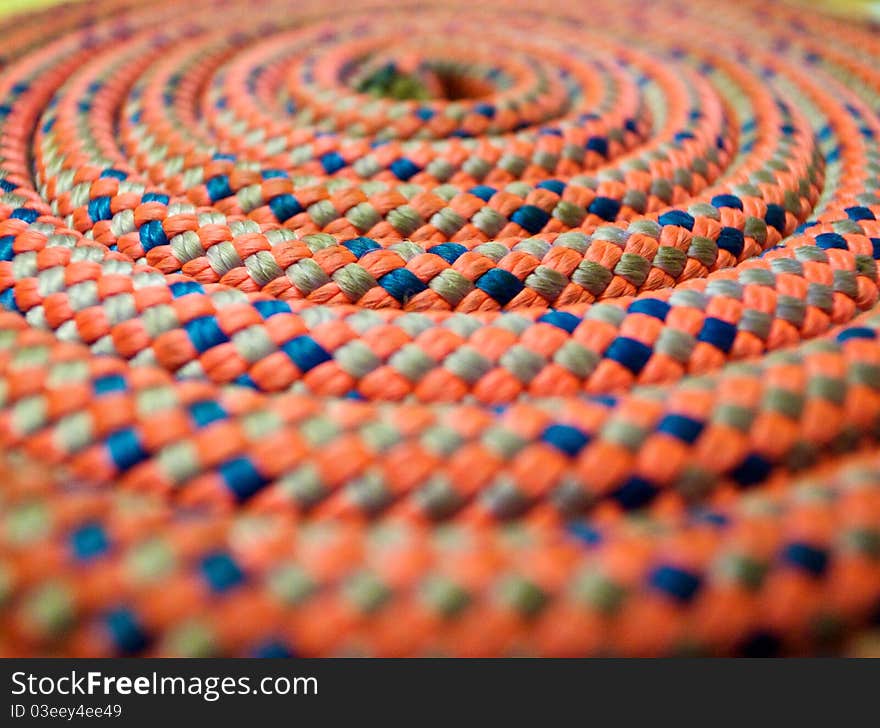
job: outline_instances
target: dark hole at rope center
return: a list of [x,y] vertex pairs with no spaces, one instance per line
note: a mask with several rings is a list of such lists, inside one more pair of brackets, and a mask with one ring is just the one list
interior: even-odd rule
[[356,91],[376,97],[400,100],[445,100],[450,101],[476,99],[491,95],[495,90],[491,83],[474,75],[444,68],[436,68],[429,64],[422,64],[415,71],[409,72],[399,68],[392,62],[382,66],[359,81],[356,86]]

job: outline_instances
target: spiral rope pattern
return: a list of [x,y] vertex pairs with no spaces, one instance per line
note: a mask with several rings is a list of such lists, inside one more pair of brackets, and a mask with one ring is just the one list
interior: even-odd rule
[[0,24],[0,446],[0,653],[12,655],[620,655],[809,653],[826,649],[880,615],[880,317],[876,313],[880,248],[880,42],[870,28],[767,2],[559,2],[544,10],[519,1],[400,6],[373,3],[97,0]]

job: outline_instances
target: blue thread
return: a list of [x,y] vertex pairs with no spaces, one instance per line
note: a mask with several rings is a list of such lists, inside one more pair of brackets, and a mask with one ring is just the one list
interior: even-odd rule
[[173,298],[178,298],[193,293],[203,294],[204,290],[200,283],[192,281],[182,281],[171,284],[169,288],[172,294]]
[[767,224],[777,229],[780,233],[784,233],[786,224],[786,220],[785,209],[780,205],[773,203],[767,203],[767,209],[764,220]]
[[617,337],[609,346],[605,353],[605,357],[619,363],[637,376],[648,362],[653,352],[651,347],[637,340],[627,337]]
[[603,539],[600,532],[583,521],[576,521],[566,525],[566,531],[584,544],[590,547],[596,546],[602,543]]
[[118,470],[125,471],[146,459],[147,453],[143,448],[134,430],[129,427],[112,433],[107,439],[107,447]]
[[588,211],[606,221],[614,221],[617,217],[621,208],[621,203],[619,200],[602,196],[598,196],[593,199],[588,208]]
[[418,277],[406,268],[398,268],[378,278],[377,281],[389,294],[402,304],[428,288]]
[[10,287],[1,292],[0,293],[0,304],[7,310],[16,312],[20,312],[15,299],[14,292],[14,288]]
[[735,208],[733,209],[744,210],[742,200],[738,197],[731,194],[722,194],[714,196],[711,200],[711,205],[719,209],[724,208]]
[[70,534],[70,544],[75,557],[81,561],[89,561],[106,553],[110,547],[110,541],[102,526],[96,522],[91,522],[85,524]]
[[124,607],[105,614],[103,620],[105,626],[109,632],[112,640],[119,652],[126,655],[134,654],[142,651],[148,646],[149,640],[147,635],[132,612]]
[[864,339],[873,340],[877,338],[876,332],[872,329],[864,327],[850,327],[839,332],[836,337],[838,342],[842,343],[851,339]]
[[721,228],[716,244],[719,248],[727,251],[737,258],[742,254],[744,247],[744,236],[742,232],[736,228],[726,226]]
[[219,466],[219,470],[228,487],[235,495],[238,501],[242,502],[253,496],[269,482],[256,468],[248,457],[239,457],[224,462]]
[[342,242],[342,245],[350,250],[355,256],[359,258],[369,252],[382,249],[382,246],[373,239],[366,237],[359,237]]
[[428,248],[426,252],[437,255],[451,265],[462,255],[469,251],[467,248],[460,244],[447,242],[438,244]]
[[730,524],[730,520],[726,515],[700,508],[693,512],[693,517],[695,521],[702,523],[707,523],[722,528]]
[[229,339],[220,327],[215,317],[208,315],[193,319],[183,325],[193,345],[200,354],[214,347],[229,341]]
[[201,560],[200,568],[202,575],[208,583],[212,591],[216,593],[223,593],[244,582],[245,576],[243,571],[228,553],[220,551],[208,555]]
[[658,221],[661,226],[673,226],[682,227],[692,232],[695,220],[689,213],[679,210],[672,210],[659,216]]
[[524,284],[515,276],[507,271],[500,268],[493,268],[488,271],[478,278],[475,284],[477,288],[483,291],[502,306],[506,305],[523,290]]
[[170,200],[169,196],[164,194],[158,193],[144,193],[141,199],[142,203],[154,202],[158,202],[164,205],[168,205]]
[[538,183],[536,187],[539,189],[546,189],[560,196],[562,195],[566,187],[565,183],[556,179],[547,179],[549,180],[544,180]]
[[658,319],[664,322],[671,308],[667,302],[658,299],[650,298],[636,299],[628,308],[628,313],[641,313]]
[[39,215],[38,211],[30,208],[18,208],[9,216],[13,219],[19,219],[24,221],[29,224],[33,223],[38,219]]
[[333,358],[329,353],[309,336],[301,335],[283,344],[280,348],[294,363],[301,372],[305,373],[317,366]]
[[708,343],[714,346],[723,352],[728,354],[732,347],[737,334],[737,328],[734,324],[712,317],[706,317],[700,332],[697,338],[699,341]]
[[160,220],[149,220],[140,227],[139,234],[142,248],[146,252],[158,246],[165,245],[169,242],[165,233]]
[[260,659],[287,659],[297,657],[297,654],[286,646],[283,642],[273,640],[265,642],[258,646],[252,651],[251,656]]
[[232,381],[237,385],[250,388],[256,390],[260,390],[260,388],[252,378],[250,375],[245,373],[239,376]]
[[816,236],[815,241],[817,246],[823,249],[841,249],[846,250],[848,247],[846,240],[840,235],[836,233],[822,233]]
[[407,181],[422,170],[422,169],[406,157],[401,157],[391,163],[390,168],[393,174],[403,181]]
[[346,166],[346,163],[341,154],[336,151],[332,151],[323,155],[320,160],[326,174],[332,174],[340,170]]
[[657,432],[661,432],[672,436],[688,444],[693,444],[704,429],[704,423],[687,416],[676,414],[666,414],[657,426]]
[[648,480],[639,476],[632,476],[622,485],[617,489],[611,493],[611,497],[619,503],[625,510],[634,510],[643,507],[652,501],[660,490]]
[[769,475],[772,469],[772,463],[757,453],[750,453],[746,457],[731,473],[731,477],[742,487],[746,488],[757,484],[764,481]]
[[101,196],[96,198],[91,199],[88,204],[88,212],[89,216],[94,222],[111,219],[113,215],[111,211],[111,198],[108,196]]
[[576,456],[590,441],[590,436],[579,429],[571,426],[559,424],[554,424],[547,427],[541,436],[542,441],[552,446],[571,457]]
[[208,180],[205,184],[210,199],[214,203],[220,200],[231,196],[234,194],[227,175],[218,175]]
[[255,301],[252,305],[259,313],[263,319],[267,319],[277,314],[291,312],[290,306],[286,302],[277,300],[267,300],[265,301]]
[[608,141],[605,137],[597,136],[592,136],[587,142],[585,146],[585,150],[593,151],[607,158],[608,152]]
[[801,542],[795,542],[787,545],[784,550],[782,556],[784,561],[805,571],[814,576],[819,577],[827,570],[829,559],[827,551],[815,547],[809,544]]
[[495,195],[497,191],[495,188],[485,185],[477,185],[468,190],[469,193],[479,198],[485,202],[489,202],[491,198]]
[[582,319],[568,312],[552,310],[537,319],[537,322],[550,324],[565,331],[571,335],[582,321]]
[[120,181],[123,181],[127,179],[127,174],[119,169],[109,168],[102,171],[99,177],[103,179],[110,178],[116,179]]
[[869,208],[862,206],[858,206],[854,207],[849,207],[844,210],[850,220],[858,221],[863,220],[875,220],[876,218],[873,212]]
[[535,205],[523,205],[514,212],[511,216],[511,221],[519,225],[532,234],[538,234],[551,219],[551,215]]
[[15,255],[14,246],[15,238],[11,234],[6,236],[0,237],[0,260],[5,261],[11,261]]
[[101,376],[93,381],[93,390],[95,394],[99,396],[104,394],[121,391],[125,391],[127,388],[126,380],[121,375],[115,374]]
[[227,419],[227,413],[216,401],[204,400],[189,404],[189,410],[190,414],[198,427],[205,427],[213,422]]
[[682,603],[686,603],[692,600],[701,586],[701,581],[698,575],[688,571],[667,565],[662,565],[653,570],[649,577],[649,583],[655,588],[666,593]]
[[298,200],[292,194],[284,194],[276,196],[269,201],[269,206],[273,214],[278,221],[282,223],[301,212],[302,208]]

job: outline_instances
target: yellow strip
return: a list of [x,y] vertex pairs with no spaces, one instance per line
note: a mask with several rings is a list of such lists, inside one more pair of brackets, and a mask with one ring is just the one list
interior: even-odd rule
[[807,2],[804,0],[800,0],[800,4],[809,6],[833,14],[855,18],[865,18],[880,19],[880,1],[876,0],[816,0],[813,2]]
[[0,0],[0,16],[34,10],[59,4],[65,0]]

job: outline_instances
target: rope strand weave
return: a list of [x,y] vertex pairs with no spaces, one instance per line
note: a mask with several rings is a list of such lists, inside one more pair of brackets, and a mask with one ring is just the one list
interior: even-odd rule
[[541,13],[525,1],[386,7],[360,0],[340,10],[315,2],[97,0],[0,24],[0,442],[5,454],[0,529],[0,649],[4,654],[311,655],[621,655],[810,653],[869,623],[880,606],[880,345],[877,316],[880,215],[880,44],[869,28],[768,3],[562,2]]

